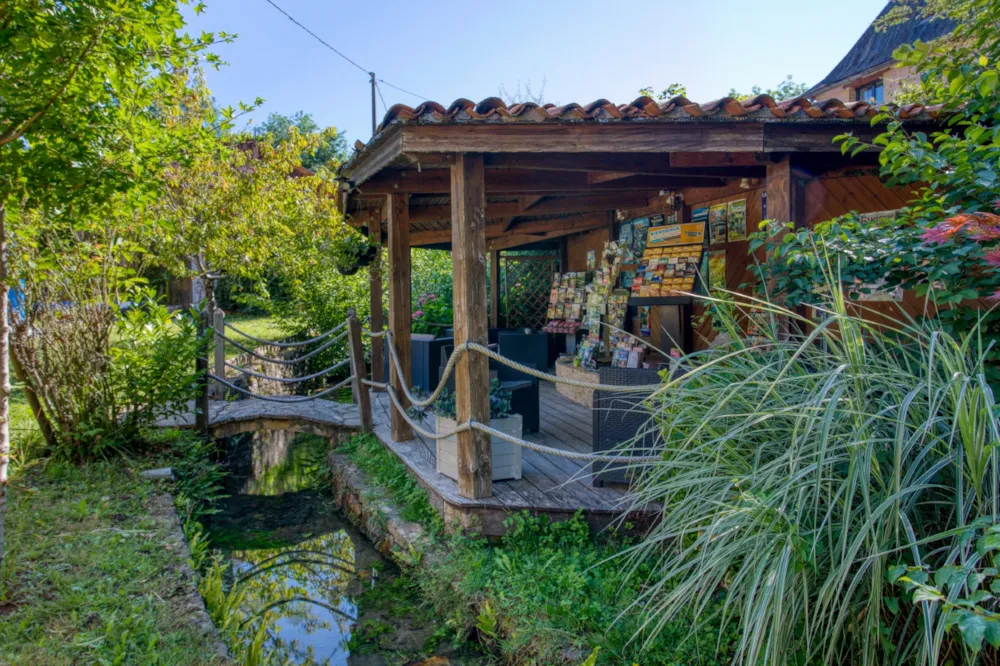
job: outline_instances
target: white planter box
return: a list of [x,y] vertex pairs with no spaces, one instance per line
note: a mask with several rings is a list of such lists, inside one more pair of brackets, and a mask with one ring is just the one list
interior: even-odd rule
[[[493,436],[491,445],[492,451],[492,480],[522,479],[521,447]],[[436,467],[438,472],[454,480],[458,480],[457,435],[436,441]],[[490,420],[490,427],[518,438],[522,437],[522,416],[517,414],[512,414],[503,418]],[[436,432],[440,433],[453,431],[458,425],[455,421],[446,417],[436,416]]]

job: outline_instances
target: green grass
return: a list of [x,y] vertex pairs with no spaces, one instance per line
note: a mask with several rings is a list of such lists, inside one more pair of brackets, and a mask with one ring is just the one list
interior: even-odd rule
[[[245,315],[238,313],[227,313],[226,320],[247,334],[262,339],[280,341],[292,335],[293,331],[281,320],[264,315]],[[256,348],[259,343],[248,339],[229,329],[225,335],[250,348]],[[226,347],[226,358],[232,358],[244,352],[241,349],[227,342]]]
[[182,620],[183,599],[179,592],[179,567],[187,554],[164,547],[166,529],[163,522],[149,517],[148,500],[163,488],[137,478],[136,471],[163,461],[136,461],[134,467],[120,457],[114,461],[89,463],[78,467],[62,463],[35,464],[21,469],[10,490],[7,520],[7,554],[0,575],[0,663],[40,665],[90,663],[113,664],[211,664],[202,636]]
[[653,568],[630,571],[612,558],[630,546],[630,540],[609,535],[592,535],[582,515],[557,524],[522,513],[508,518],[509,534],[498,543],[459,536],[443,536],[441,518],[430,505],[425,491],[412,479],[401,462],[370,435],[355,437],[341,447],[375,484],[382,487],[390,499],[402,508],[404,517],[421,522],[439,541],[434,566],[410,568],[407,579],[420,590],[420,596],[446,627],[457,636],[475,634],[483,645],[506,663],[562,663],[567,650],[573,650],[582,663],[595,647],[600,647],[596,663],[627,663],[710,666],[731,664],[737,637],[732,631],[722,631],[715,614],[722,606],[722,593],[710,594],[696,631],[693,611],[683,610],[642,650],[642,640],[633,640],[645,617],[632,605],[640,596]]

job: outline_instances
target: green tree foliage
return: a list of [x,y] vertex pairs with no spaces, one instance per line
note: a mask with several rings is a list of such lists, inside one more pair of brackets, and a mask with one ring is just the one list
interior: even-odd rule
[[272,142],[279,143],[289,138],[292,128],[297,129],[299,134],[304,136],[319,135],[318,145],[301,153],[301,165],[314,171],[324,166],[334,168],[347,159],[348,151],[346,137],[333,126],[322,130],[309,113],[300,110],[291,116],[274,113],[269,114],[266,120],[253,130],[254,136],[259,138],[270,137]]
[[[735,88],[731,88],[727,95],[740,101],[762,94],[767,94],[777,101],[792,99],[803,96],[808,89],[808,84],[795,82],[791,74],[790,74],[775,87],[765,90],[758,86],[753,86],[749,94],[738,92]],[[687,87],[680,83],[673,83],[655,95],[658,100],[665,101],[678,96],[687,96]],[[642,95],[654,97],[654,89],[651,85],[638,91]]]
[[145,173],[161,165],[177,141],[195,141],[201,132],[185,137],[166,134],[159,113],[161,105],[177,104],[185,88],[184,73],[202,57],[215,65],[219,61],[203,49],[218,40],[229,40],[228,34],[206,34],[193,38],[183,32],[184,23],[177,0],[151,0],[139,3],[122,0],[83,0],[68,3],[55,0],[11,0],[0,5],[0,154],[0,440],[0,558],[2,551],[8,461],[9,349],[8,302],[9,285],[17,283],[7,266],[7,242],[16,244],[25,227],[24,209],[44,208],[50,221],[65,220],[65,228],[84,235],[80,214],[132,189]]
[[793,77],[790,73],[785,79],[778,83],[775,87],[764,90],[759,86],[753,86],[749,94],[739,92],[734,88],[730,89],[728,96],[736,99],[742,101],[761,94],[765,94],[771,97],[776,101],[781,101],[798,98],[804,95],[809,88],[807,84],[794,81]]
[[[293,126],[281,142],[274,142],[269,135],[259,139],[232,134],[221,134],[209,150],[179,151],[177,163],[159,173],[160,197],[138,213],[150,248],[160,264],[176,276],[201,277],[209,287],[222,275],[255,279],[277,272],[294,281],[319,264],[319,257],[332,254],[343,242],[344,223],[335,206],[335,184],[321,175],[300,171],[300,156],[319,147],[320,135],[303,135]],[[218,118],[205,89],[193,88],[185,105],[171,109],[170,124],[183,130],[213,124]]]

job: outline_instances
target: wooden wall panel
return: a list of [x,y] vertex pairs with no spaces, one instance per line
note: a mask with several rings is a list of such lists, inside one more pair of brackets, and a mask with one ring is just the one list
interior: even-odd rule
[[592,249],[599,255],[603,251],[605,243],[609,241],[609,230],[605,228],[599,228],[590,231],[567,237],[567,265],[563,272],[587,271],[587,252]]

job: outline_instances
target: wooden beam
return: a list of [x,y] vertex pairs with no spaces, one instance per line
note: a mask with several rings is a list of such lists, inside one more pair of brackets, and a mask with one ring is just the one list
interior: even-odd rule
[[551,231],[531,234],[515,233],[507,234],[487,241],[487,251],[496,251],[518,247],[543,241],[556,239],[584,231],[607,226],[607,218],[603,218],[599,224],[582,228],[567,228]]
[[[377,253],[369,268],[370,286],[370,330],[375,333],[384,329],[383,302],[382,257],[382,241],[381,220],[377,224],[369,225],[369,241],[377,247]],[[384,341],[382,337],[372,337],[371,345],[372,380],[381,383],[385,383],[384,360]]]
[[380,142],[368,152],[368,148],[357,161],[352,160],[349,164],[350,168],[341,175],[355,185],[362,183],[383,169],[401,154],[403,136],[402,127],[396,126],[385,130],[379,138]]
[[530,215],[541,215],[592,212],[617,209],[618,208],[632,208],[648,206],[650,196],[643,192],[627,192],[615,194],[600,194],[564,197],[560,198],[550,198],[534,205],[530,210]]
[[[587,230],[606,223],[607,217],[606,213],[593,213],[584,215],[578,215],[540,220],[532,220],[516,222],[509,228],[506,222],[486,225],[486,234],[487,240],[501,237],[508,233],[525,234],[544,234],[557,231],[565,231],[569,233],[574,231]],[[450,229],[424,231],[412,231],[410,235],[410,243],[412,247],[445,243],[451,240],[452,233]]]
[[[390,283],[389,288],[389,315],[392,338],[403,372],[401,377],[390,358],[390,383],[404,409],[410,407],[402,388],[411,386],[411,345],[410,341],[411,315],[411,273],[407,195],[393,194],[387,197],[389,262]],[[394,441],[407,441],[413,438],[413,430],[396,408],[391,409],[391,436]]]
[[[753,153],[599,153],[572,153],[563,152],[548,154],[522,153],[499,153],[486,155],[487,167],[497,169],[527,169],[543,171],[615,172],[633,175],[658,175],[693,176],[764,177],[764,164],[758,161]],[[681,159],[675,163],[674,155],[682,155]],[[700,161],[694,160],[693,156],[701,157]]]
[[[496,169],[486,173],[486,191],[491,194],[514,193],[553,193],[637,190],[676,189],[686,187],[707,187],[724,185],[724,179],[713,176],[683,177],[659,175],[643,175],[631,176],[608,182],[593,184],[589,182],[587,172],[554,171],[538,172],[528,170]],[[359,191],[361,196],[377,196],[394,193],[429,194],[446,194],[451,187],[446,170],[388,170],[369,180]]]
[[[419,206],[410,206],[410,220],[411,224],[417,223],[447,221],[451,220],[451,204]],[[487,219],[509,217],[520,213],[520,206],[518,201],[488,203],[486,209]]]
[[[486,302],[486,234],[484,165],[482,155],[463,154],[457,156],[455,165],[451,167],[453,300],[455,343],[456,347],[469,341],[488,345]],[[460,357],[455,368],[456,416],[458,424],[472,420],[489,424],[489,371],[487,358],[479,353],[467,352]],[[468,430],[457,434],[459,492],[463,497],[478,499],[492,496],[492,457],[490,436],[477,430]]]
[[489,313],[490,327],[495,328],[499,328],[499,304],[500,300],[499,273],[500,254],[498,250],[490,252],[490,287],[489,291],[490,303]]
[[672,152],[670,156],[670,166],[676,168],[698,169],[705,168],[742,167],[757,168],[763,171],[765,167],[764,163],[755,153],[738,153]]
[[[403,127],[403,151],[409,153],[456,151],[492,153],[514,152],[535,153],[662,153],[676,151],[699,152],[756,152],[764,150],[764,123],[744,122],[680,123],[625,123],[533,124],[529,123],[487,124],[409,125]],[[839,133],[845,130],[845,124],[836,124]]]

